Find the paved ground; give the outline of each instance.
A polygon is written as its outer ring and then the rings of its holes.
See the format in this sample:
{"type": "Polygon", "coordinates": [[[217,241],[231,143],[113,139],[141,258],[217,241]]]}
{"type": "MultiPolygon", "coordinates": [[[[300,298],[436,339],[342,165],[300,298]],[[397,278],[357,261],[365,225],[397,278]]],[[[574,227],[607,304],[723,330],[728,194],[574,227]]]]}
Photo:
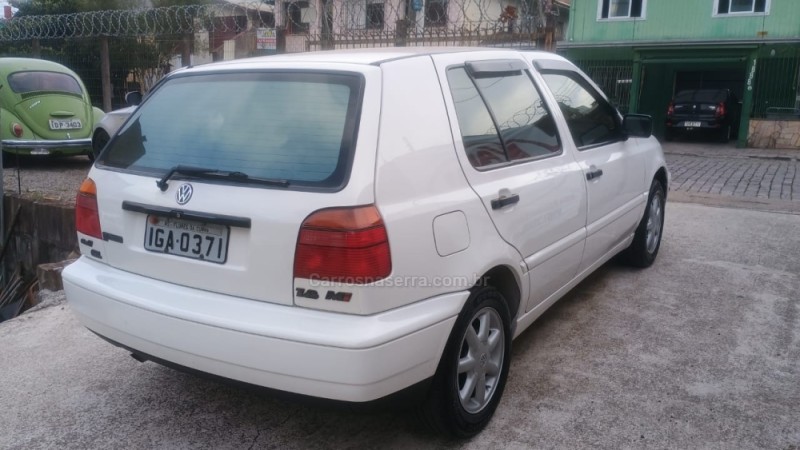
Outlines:
{"type": "Polygon", "coordinates": [[[789,150],[738,149],[731,145],[700,143],[664,143],[664,148],[672,179],[671,192],[676,200],[716,204],[720,206],[744,206],[752,209],[800,212],[800,151],[789,150]]]}
{"type": "MultiPolygon", "coordinates": [[[[421,429],[408,413],[393,411],[365,414],[315,407],[186,375],[150,363],[140,364],[79,326],[59,292],[50,296],[56,304],[0,325],[0,448],[558,448],[769,448],[793,450],[800,448],[800,267],[800,199],[796,174],[800,152],[745,150],[717,144],[668,143],[664,147],[673,177],[664,242],[658,262],[647,271],[635,271],[613,264],[606,265],[558,303],[514,343],[511,375],[504,400],[488,429],[470,442],[448,442],[421,429]]],[[[51,192],[49,186],[36,184],[39,168],[26,167],[21,180],[23,192],[51,192]]]]}
{"type": "Polygon", "coordinates": [[[701,206],[670,201],[667,206],[667,221],[661,254],[653,267],[642,272],[610,264],[581,284],[514,342],[510,380],[501,406],[487,430],[469,442],[450,442],[424,432],[406,413],[393,411],[365,414],[313,407],[179,373],[152,363],[139,363],[82,328],[64,303],[0,323],[0,449],[57,448],[473,448],[768,448],[786,450],[800,448],[800,301],[800,215],[701,206]]]}

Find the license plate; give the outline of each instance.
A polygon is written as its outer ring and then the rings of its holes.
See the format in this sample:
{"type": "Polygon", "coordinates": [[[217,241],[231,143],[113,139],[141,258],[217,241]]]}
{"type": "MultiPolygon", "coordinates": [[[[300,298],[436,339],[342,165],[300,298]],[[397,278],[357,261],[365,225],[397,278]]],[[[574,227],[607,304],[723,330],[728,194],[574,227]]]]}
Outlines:
{"type": "Polygon", "coordinates": [[[698,121],[687,121],[682,125],[685,127],[700,127],[702,124],[702,122],[698,121]]]}
{"type": "Polygon", "coordinates": [[[82,129],[82,122],[78,119],[49,119],[49,125],[51,130],[59,130],[78,129],[82,129]]]}
{"type": "Polygon", "coordinates": [[[217,263],[226,263],[229,231],[227,226],[149,215],[147,219],[145,233],[144,248],[149,251],[168,254],[217,263]]]}

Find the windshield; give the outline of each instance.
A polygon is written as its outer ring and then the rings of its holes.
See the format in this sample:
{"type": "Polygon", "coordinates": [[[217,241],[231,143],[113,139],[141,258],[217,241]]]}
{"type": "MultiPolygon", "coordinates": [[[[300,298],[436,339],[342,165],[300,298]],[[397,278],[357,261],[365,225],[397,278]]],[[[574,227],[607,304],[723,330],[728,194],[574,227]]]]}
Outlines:
{"type": "Polygon", "coordinates": [[[101,164],[122,169],[161,175],[178,165],[212,168],[222,171],[241,172],[252,178],[276,179],[290,181],[293,186],[342,187],[349,173],[360,101],[361,77],[354,75],[301,72],[295,73],[251,72],[232,74],[209,74],[179,77],[167,81],[140,106],[113,140],[100,160],[101,164]]]}
{"type": "Polygon", "coordinates": [[[55,72],[37,71],[14,72],[8,76],[8,82],[11,89],[16,93],[22,94],[32,92],[42,91],[53,92],[60,92],[82,96],[83,92],[77,80],[71,76],[67,74],[55,72]]]}

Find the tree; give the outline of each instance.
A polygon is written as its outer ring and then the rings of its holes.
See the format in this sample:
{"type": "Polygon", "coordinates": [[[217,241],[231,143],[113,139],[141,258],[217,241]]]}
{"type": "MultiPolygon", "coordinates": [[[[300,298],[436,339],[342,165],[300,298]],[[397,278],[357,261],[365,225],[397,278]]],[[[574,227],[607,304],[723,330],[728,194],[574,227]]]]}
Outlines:
{"type": "MultiPolygon", "coordinates": [[[[176,54],[182,54],[186,62],[191,51],[192,34],[167,34],[156,36],[103,36],[101,31],[99,38],[66,38],[9,42],[0,42],[0,54],[11,56],[39,57],[61,63],[74,70],[82,78],[95,106],[117,107],[122,106],[125,91],[132,73],[138,89],[147,89],[169,69],[169,60],[176,54]],[[107,39],[110,66],[104,94],[101,43],[103,39],[107,39]]],[[[88,26],[98,30],[111,30],[112,11],[141,9],[141,15],[152,21],[160,13],[137,0],[12,0],[12,4],[20,9],[14,17],[37,17],[45,28],[57,35],[68,36],[76,34],[75,26],[88,26]],[[78,22],[63,19],[74,14],[97,12],[78,22]]],[[[156,0],[156,7],[178,6],[205,3],[209,0],[156,0]]],[[[194,15],[188,19],[191,28],[194,15]]]]}

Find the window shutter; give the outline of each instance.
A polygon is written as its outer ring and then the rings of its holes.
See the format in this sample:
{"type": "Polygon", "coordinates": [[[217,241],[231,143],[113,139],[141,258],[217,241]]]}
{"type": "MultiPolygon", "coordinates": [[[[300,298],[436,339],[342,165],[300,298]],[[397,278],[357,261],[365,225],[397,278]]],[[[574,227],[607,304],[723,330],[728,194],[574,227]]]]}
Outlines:
{"type": "Polygon", "coordinates": [[[766,6],[766,0],[756,0],[755,3],[754,12],[765,12],[766,6]]]}
{"type": "Polygon", "coordinates": [[[728,14],[729,12],[729,0],[719,0],[717,14],[728,14]]]}
{"type": "Polygon", "coordinates": [[[601,18],[605,19],[609,17],[609,0],[602,0],[602,5],[601,18]]]}
{"type": "Polygon", "coordinates": [[[631,6],[631,11],[630,16],[633,17],[642,17],[642,6],[643,0],[633,0],[631,6]]]}

